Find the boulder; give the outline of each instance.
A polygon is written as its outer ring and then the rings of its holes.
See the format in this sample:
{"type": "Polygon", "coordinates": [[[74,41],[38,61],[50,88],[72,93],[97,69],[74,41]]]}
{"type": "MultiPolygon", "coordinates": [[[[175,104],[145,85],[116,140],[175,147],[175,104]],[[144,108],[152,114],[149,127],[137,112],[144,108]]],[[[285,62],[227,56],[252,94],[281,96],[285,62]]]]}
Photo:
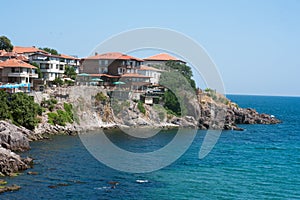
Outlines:
{"type": "Polygon", "coordinates": [[[0,121],[0,142],[1,146],[11,150],[14,151],[25,151],[30,149],[28,136],[29,137],[32,137],[30,136],[34,134],[32,132],[23,127],[19,127],[6,121],[0,121]]]}

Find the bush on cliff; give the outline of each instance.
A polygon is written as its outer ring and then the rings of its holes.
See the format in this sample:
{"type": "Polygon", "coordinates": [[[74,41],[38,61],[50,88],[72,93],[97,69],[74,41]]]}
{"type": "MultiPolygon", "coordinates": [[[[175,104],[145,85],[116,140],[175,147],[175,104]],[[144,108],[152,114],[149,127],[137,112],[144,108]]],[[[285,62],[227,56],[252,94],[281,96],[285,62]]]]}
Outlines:
{"type": "Polygon", "coordinates": [[[142,102],[140,101],[139,101],[137,106],[140,112],[144,114],[146,113],[145,107],[144,106],[142,102]]]}
{"type": "Polygon", "coordinates": [[[48,123],[54,125],[58,125],[65,126],[67,122],[68,123],[73,123],[74,119],[74,116],[72,110],[72,104],[64,103],[64,110],[57,110],[56,112],[52,112],[48,113],[48,123]]]}
{"type": "Polygon", "coordinates": [[[6,92],[2,91],[0,91],[0,118],[1,120],[10,119],[12,118],[8,104],[9,104],[8,99],[8,94],[6,92]]]}
{"type": "Polygon", "coordinates": [[[57,100],[53,98],[47,100],[45,99],[43,99],[41,103],[41,105],[43,108],[47,108],[51,111],[53,111],[56,104],[57,104],[57,100]]]}
{"type": "Polygon", "coordinates": [[[32,97],[24,93],[16,93],[11,96],[11,100],[9,102],[9,111],[11,114],[13,122],[17,125],[20,125],[25,127],[31,130],[33,130],[36,125],[37,125],[39,121],[37,118],[38,114],[42,113],[42,108],[36,103],[34,101],[32,97]]]}
{"type": "Polygon", "coordinates": [[[166,67],[168,71],[162,72],[160,77],[159,84],[169,89],[164,93],[163,101],[164,99],[164,106],[168,113],[173,115],[180,116],[185,116],[187,113],[187,108],[186,104],[185,99],[189,99],[190,94],[195,93],[196,87],[195,82],[192,78],[193,74],[191,68],[187,65],[172,61],[166,62],[166,67]]]}

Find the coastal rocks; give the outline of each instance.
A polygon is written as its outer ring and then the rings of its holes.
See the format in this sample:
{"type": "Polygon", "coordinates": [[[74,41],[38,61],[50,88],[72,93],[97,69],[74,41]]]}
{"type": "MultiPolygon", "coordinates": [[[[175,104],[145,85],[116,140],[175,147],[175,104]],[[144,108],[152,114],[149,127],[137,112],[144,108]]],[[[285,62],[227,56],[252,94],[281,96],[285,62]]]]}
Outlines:
{"type": "Polygon", "coordinates": [[[197,121],[193,118],[195,117],[190,116],[186,116],[182,118],[180,117],[176,117],[172,118],[171,123],[176,125],[180,127],[187,128],[197,128],[197,121]]]}
{"type": "Polygon", "coordinates": [[[247,108],[248,109],[235,108],[233,109],[231,109],[228,113],[231,115],[228,117],[228,121],[237,124],[276,124],[282,122],[273,116],[265,114],[259,114],[256,110],[247,108]]]}
{"type": "Polygon", "coordinates": [[[20,156],[8,149],[6,149],[2,147],[0,147],[0,173],[4,175],[12,175],[12,174],[22,170],[25,170],[31,167],[32,163],[32,159],[28,158],[24,159],[23,160],[20,156]]]}
{"type": "Polygon", "coordinates": [[[9,122],[5,121],[0,121],[0,145],[1,143],[0,152],[0,173],[4,175],[11,175],[16,172],[30,168],[33,162],[31,158],[26,158],[24,159],[12,151],[25,151],[30,149],[29,141],[38,139],[33,132],[23,127],[19,127],[9,122]]]}
{"type": "Polygon", "coordinates": [[[32,136],[32,132],[23,127],[17,127],[17,126],[6,121],[0,121],[0,143],[2,147],[15,151],[25,151],[30,149],[28,137],[32,136]]]}
{"type": "Polygon", "coordinates": [[[204,130],[209,129],[237,130],[242,132],[243,128],[238,127],[238,124],[276,124],[282,122],[273,116],[266,114],[259,114],[256,110],[248,108],[247,109],[239,108],[233,106],[217,103],[211,101],[209,102],[201,103],[201,116],[199,120],[199,128],[204,130]]]}
{"type": "Polygon", "coordinates": [[[10,186],[0,187],[0,194],[6,192],[19,190],[21,187],[17,185],[14,184],[10,186]]]}
{"type": "Polygon", "coordinates": [[[54,125],[52,125],[48,123],[40,123],[35,129],[35,135],[37,135],[42,139],[44,134],[51,135],[62,134],[62,133],[70,135],[74,135],[79,131],[79,127],[76,126],[71,124],[67,124],[66,126],[54,125]]]}

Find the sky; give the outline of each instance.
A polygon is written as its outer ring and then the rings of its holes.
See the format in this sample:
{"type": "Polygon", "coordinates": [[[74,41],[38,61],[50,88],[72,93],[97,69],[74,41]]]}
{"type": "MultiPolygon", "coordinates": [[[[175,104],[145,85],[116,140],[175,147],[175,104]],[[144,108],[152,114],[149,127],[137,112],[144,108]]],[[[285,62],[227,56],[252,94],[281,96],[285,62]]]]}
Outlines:
{"type": "Polygon", "coordinates": [[[144,27],[154,27],[171,29],[186,35],[194,40],[204,48],[216,65],[223,80],[226,92],[230,94],[247,94],[293,96],[300,96],[300,2],[296,0],[239,0],[181,1],[157,0],[145,1],[140,0],[122,1],[111,0],[107,1],[96,0],[74,1],[63,0],[41,1],[28,0],[24,1],[2,1],[0,16],[1,22],[0,35],[5,35],[11,40],[13,45],[20,46],[26,46],[49,47],[57,49],[61,53],[83,57],[88,56],[97,45],[108,38],[121,32],[144,27]]]}

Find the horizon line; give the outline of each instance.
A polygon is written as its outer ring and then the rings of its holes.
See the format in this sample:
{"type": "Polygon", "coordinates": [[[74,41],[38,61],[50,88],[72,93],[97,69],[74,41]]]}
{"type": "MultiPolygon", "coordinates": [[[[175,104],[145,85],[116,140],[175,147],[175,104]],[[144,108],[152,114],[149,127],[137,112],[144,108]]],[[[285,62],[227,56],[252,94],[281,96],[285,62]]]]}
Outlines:
{"type": "Polygon", "coordinates": [[[300,95],[296,95],[282,94],[255,94],[239,93],[226,93],[225,96],[228,95],[233,95],[248,96],[259,96],[274,97],[298,97],[299,99],[300,95]]]}

